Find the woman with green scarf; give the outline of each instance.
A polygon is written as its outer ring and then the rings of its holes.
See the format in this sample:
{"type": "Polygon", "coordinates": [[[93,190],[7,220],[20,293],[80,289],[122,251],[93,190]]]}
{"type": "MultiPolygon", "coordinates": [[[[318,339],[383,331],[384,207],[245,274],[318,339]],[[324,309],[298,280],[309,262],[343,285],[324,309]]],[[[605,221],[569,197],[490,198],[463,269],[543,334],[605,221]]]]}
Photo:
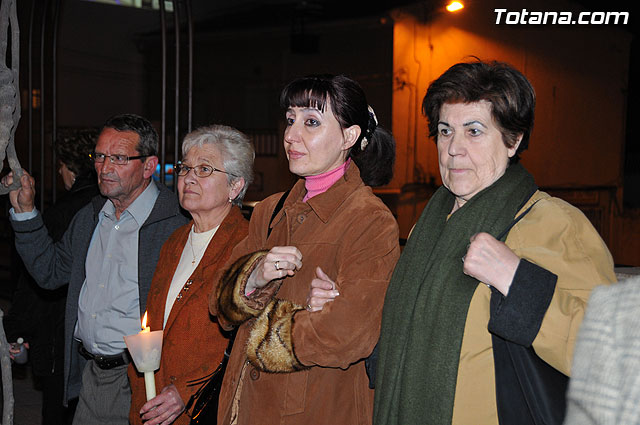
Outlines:
{"type": "Polygon", "coordinates": [[[518,162],[519,154],[527,148],[534,121],[535,93],[527,78],[508,64],[479,62],[456,64],[430,85],[422,106],[428,119],[430,136],[436,141],[443,186],[436,191],[415,226],[395,270],[385,300],[377,366],[374,424],[561,424],[565,412],[564,398],[576,335],[590,291],[596,285],[615,281],[611,254],[594,228],[578,209],[537,189],[534,179],[518,162]]]}

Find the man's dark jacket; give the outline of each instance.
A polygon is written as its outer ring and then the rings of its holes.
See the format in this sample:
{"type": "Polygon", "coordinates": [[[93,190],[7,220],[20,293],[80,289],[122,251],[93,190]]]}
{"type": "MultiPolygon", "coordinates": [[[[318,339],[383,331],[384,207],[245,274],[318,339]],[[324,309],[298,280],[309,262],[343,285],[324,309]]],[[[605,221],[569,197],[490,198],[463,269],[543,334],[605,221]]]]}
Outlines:
{"type": "MultiPolygon", "coordinates": [[[[79,395],[82,381],[82,371],[87,361],[78,352],[78,343],[73,337],[78,314],[78,305],[81,288],[85,280],[85,265],[87,253],[91,239],[98,222],[98,215],[106,201],[106,197],[98,196],[77,213],[61,240],[55,244],[51,239],[40,214],[32,219],[24,221],[11,221],[16,237],[16,248],[27,269],[42,288],[55,289],[69,282],[66,306],[65,329],[65,401],[72,399],[79,395]]],[[[188,221],[181,213],[176,195],[164,186],[157,183],[160,192],[151,213],[139,231],[138,258],[138,279],[141,317],[145,310],[147,296],[162,245],[175,230],[188,221]]]]}

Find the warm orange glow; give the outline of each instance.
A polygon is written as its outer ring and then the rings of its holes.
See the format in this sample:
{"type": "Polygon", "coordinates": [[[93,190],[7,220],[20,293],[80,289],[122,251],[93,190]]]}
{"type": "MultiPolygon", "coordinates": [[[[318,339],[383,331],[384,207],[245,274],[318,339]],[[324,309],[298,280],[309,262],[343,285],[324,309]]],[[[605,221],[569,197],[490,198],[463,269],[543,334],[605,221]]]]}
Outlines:
{"type": "Polygon", "coordinates": [[[147,326],[147,313],[146,310],[142,320],[142,329],[145,330],[147,326]]]}
{"type": "Polygon", "coordinates": [[[454,12],[460,10],[464,8],[464,6],[461,2],[457,1],[453,1],[446,6],[447,11],[452,12],[454,12]]]}

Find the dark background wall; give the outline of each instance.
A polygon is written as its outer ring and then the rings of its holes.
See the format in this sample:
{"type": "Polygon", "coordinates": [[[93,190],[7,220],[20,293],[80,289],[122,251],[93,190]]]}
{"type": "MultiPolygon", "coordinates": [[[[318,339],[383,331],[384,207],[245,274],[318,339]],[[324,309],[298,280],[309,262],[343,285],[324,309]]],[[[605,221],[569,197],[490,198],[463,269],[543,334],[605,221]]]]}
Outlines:
{"type": "MultiPolygon", "coordinates": [[[[527,73],[540,93],[531,154],[526,163],[543,184],[583,208],[610,246],[618,263],[640,266],[640,150],[634,125],[639,118],[637,97],[638,51],[634,24],[636,5],[631,2],[610,4],[587,0],[579,2],[513,1],[476,0],[458,15],[445,16],[439,1],[413,2],[247,0],[227,1],[191,0],[194,22],[193,127],[215,123],[231,124],[252,136],[257,146],[256,183],[249,189],[247,200],[254,201],[290,186],[295,179],[288,171],[282,148],[283,115],[278,105],[279,91],[294,77],[314,73],[344,73],[360,81],[383,126],[393,129],[399,142],[395,182],[377,192],[398,216],[404,237],[437,181],[437,173],[419,104],[429,82],[454,63],[471,54],[484,58],[507,60],[527,73]],[[494,26],[495,6],[515,10],[630,10],[632,18],[628,25],[557,28],[548,27],[494,26]],[[587,158],[588,166],[575,165],[574,156],[587,158]],[[604,192],[587,192],[584,188],[598,186],[601,180],[604,192]]],[[[100,127],[106,118],[116,113],[131,112],[147,116],[160,131],[162,119],[162,85],[160,12],[81,1],[53,1],[35,0],[18,2],[21,31],[21,59],[22,117],[16,139],[20,161],[36,176],[43,207],[49,206],[60,187],[52,155],[54,122],[52,100],[54,68],[57,94],[56,121],[58,128],[100,127]],[[31,7],[35,4],[31,66],[33,93],[29,93],[28,50],[31,7]],[[57,54],[52,54],[53,5],[61,5],[57,36],[57,54]],[[47,11],[43,47],[39,35],[43,10],[47,11]],[[34,101],[31,132],[28,105],[34,101]],[[39,54],[42,46],[45,55],[42,63],[39,54]]],[[[174,152],[175,33],[172,13],[167,11],[166,164],[180,158],[174,152]]],[[[181,11],[178,142],[187,132],[187,70],[185,14],[181,11]]],[[[10,281],[11,235],[7,221],[8,197],[1,197],[0,228],[0,272],[10,281]]]]}

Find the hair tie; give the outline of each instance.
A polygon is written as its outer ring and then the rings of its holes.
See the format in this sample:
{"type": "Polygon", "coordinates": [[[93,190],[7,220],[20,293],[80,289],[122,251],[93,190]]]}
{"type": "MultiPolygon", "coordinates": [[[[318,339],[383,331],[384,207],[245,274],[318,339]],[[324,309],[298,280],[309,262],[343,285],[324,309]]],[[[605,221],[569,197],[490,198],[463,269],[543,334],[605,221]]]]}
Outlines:
{"type": "Polygon", "coordinates": [[[361,150],[365,149],[369,142],[369,138],[373,133],[378,125],[378,121],[375,113],[372,107],[368,104],[368,109],[369,119],[367,125],[367,129],[364,136],[361,141],[361,150]],[[373,121],[373,126],[371,126],[371,121],[373,121]]]}
{"type": "Polygon", "coordinates": [[[361,150],[364,151],[364,150],[368,144],[368,140],[366,136],[362,138],[361,143],[361,150]]]}
{"type": "Polygon", "coordinates": [[[375,124],[374,129],[378,126],[378,121],[375,113],[373,109],[369,104],[368,107],[368,111],[370,116],[373,120],[375,124]]]}

